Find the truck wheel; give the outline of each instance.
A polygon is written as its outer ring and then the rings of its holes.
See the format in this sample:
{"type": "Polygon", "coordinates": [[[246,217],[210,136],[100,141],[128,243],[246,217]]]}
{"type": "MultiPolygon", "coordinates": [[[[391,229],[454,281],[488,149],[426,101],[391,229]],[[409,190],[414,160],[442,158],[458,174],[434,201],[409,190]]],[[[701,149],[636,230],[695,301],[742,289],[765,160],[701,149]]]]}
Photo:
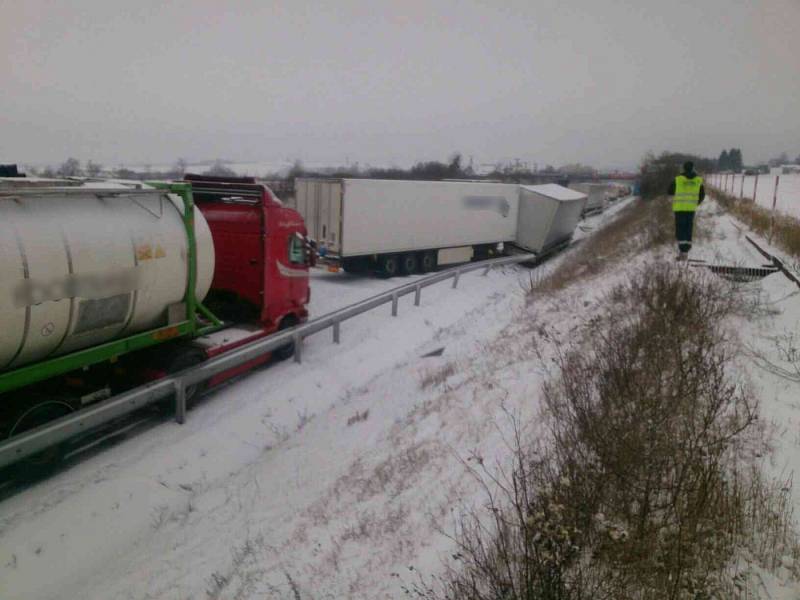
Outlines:
{"type": "Polygon", "coordinates": [[[359,266],[356,260],[350,259],[344,259],[341,261],[342,269],[347,273],[353,274],[359,272],[359,266]]]}
{"type": "MultiPolygon", "coordinates": [[[[19,415],[9,431],[9,438],[40,426],[71,413],[75,410],[69,403],[62,400],[48,400],[36,405],[19,415]]],[[[33,478],[43,475],[58,465],[64,453],[65,444],[56,444],[45,450],[22,460],[16,466],[16,475],[22,479],[33,478]]]]}
{"type": "MultiPolygon", "coordinates": [[[[294,356],[295,346],[294,342],[291,342],[273,351],[273,356],[276,361],[284,361],[294,356]]],[[[280,332],[295,326],[297,324],[297,320],[294,316],[290,315],[281,320],[278,330],[280,332]]]]}
{"type": "Polygon", "coordinates": [[[425,273],[430,272],[435,270],[437,265],[437,256],[436,252],[426,252],[422,254],[420,261],[420,267],[421,272],[425,273]]]}
{"type": "Polygon", "coordinates": [[[382,277],[389,278],[398,274],[399,270],[399,263],[397,255],[383,255],[379,261],[379,272],[382,277]]]}
{"type": "Polygon", "coordinates": [[[409,253],[402,256],[401,263],[402,269],[402,273],[406,275],[411,275],[417,273],[418,269],[418,261],[417,254],[409,253]]]}
{"type": "MultiPolygon", "coordinates": [[[[185,347],[178,347],[169,362],[166,370],[168,374],[174,374],[183,370],[197,365],[205,361],[207,357],[203,351],[197,348],[185,347]]],[[[187,407],[200,396],[207,386],[207,382],[201,382],[196,384],[186,387],[185,392],[187,407]]],[[[174,400],[170,399],[165,402],[164,408],[170,411],[174,409],[174,400]]]]}

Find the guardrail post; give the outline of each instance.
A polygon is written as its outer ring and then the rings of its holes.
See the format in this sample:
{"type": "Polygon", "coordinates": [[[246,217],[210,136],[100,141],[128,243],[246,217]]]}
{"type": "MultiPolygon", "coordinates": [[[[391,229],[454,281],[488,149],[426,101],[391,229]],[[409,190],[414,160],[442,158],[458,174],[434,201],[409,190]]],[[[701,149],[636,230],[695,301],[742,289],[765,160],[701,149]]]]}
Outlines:
{"type": "Polygon", "coordinates": [[[771,245],[773,237],[774,231],[774,227],[775,215],[777,199],[778,188],[780,177],[779,175],[776,176],[772,207],[770,222],[770,232],[768,240],[771,245]]]}
{"type": "Polygon", "coordinates": [[[302,363],[302,354],[303,338],[299,335],[294,335],[294,362],[298,363],[302,363]]]}
{"type": "Polygon", "coordinates": [[[753,194],[753,202],[756,203],[757,188],[758,184],[759,174],[757,173],[755,177],[754,187],[753,194]]]}
{"type": "Polygon", "coordinates": [[[175,419],[178,424],[182,424],[185,422],[186,414],[186,393],[185,386],[182,380],[177,380],[175,387],[175,419]]]}
{"type": "Polygon", "coordinates": [[[454,277],[452,287],[453,288],[455,289],[457,287],[460,275],[460,270],[456,270],[454,274],[454,277]]]}
{"type": "Polygon", "coordinates": [[[414,305],[416,306],[420,306],[421,296],[421,285],[416,285],[415,288],[415,294],[414,305]]]}
{"type": "Polygon", "coordinates": [[[397,316],[398,314],[398,296],[396,293],[392,294],[392,316],[397,316]]]}
{"type": "Polygon", "coordinates": [[[337,344],[341,343],[340,342],[340,322],[336,320],[333,324],[333,342],[337,344]]]}

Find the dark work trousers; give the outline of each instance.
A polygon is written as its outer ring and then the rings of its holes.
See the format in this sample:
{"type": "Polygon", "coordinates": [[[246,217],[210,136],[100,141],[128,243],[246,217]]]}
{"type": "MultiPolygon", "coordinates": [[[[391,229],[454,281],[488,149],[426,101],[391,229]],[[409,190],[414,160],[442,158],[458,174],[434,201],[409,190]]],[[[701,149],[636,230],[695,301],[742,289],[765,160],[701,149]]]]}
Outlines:
{"type": "Polygon", "coordinates": [[[681,252],[690,252],[692,245],[693,225],[695,213],[691,211],[675,211],[675,225],[676,241],[681,252]]]}

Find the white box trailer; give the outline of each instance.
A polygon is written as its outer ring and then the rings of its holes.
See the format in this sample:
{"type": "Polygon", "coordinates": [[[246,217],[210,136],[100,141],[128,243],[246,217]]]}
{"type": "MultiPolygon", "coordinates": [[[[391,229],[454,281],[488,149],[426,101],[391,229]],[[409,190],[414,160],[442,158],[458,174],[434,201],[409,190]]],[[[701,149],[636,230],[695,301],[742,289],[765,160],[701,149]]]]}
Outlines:
{"type": "Polygon", "coordinates": [[[610,187],[608,183],[590,183],[574,183],[569,185],[569,188],[586,195],[587,199],[586,205],[584,209],[584,214],[593,214],[602,212],[606,209],[608,204],[607,193],[610,187]]]}
{"type": "Polygon", "coordinates": [[[526,250],[541,252],[557,237],[571,236],[586,197],[556,185],[528,187],[522,201],[526,224],[534,224],[538,215],[549,224],[520,230],[521,190],[520,185],[503,183],[298,178],[295,182],[295,199],[289,203],[303,216],[311,237],[316,240],[324,258],[338,262],[348,271],[377,270],[386,275],[431,270],[437,266],[487,257],[502,251],[500,244],[516,243],[526,250]],[[580,204],[578,211],[559,208],[561,204],[572,206],[580,204]]]}
{"type": "Polygon", "coordinates": [[[587,198],[585,194],[554,184],[531,186],[520,186],[519,212],[517,234],[514,243],[521,248],[539,254],[544,253],[570,240],[583,212],[587,198]]]}

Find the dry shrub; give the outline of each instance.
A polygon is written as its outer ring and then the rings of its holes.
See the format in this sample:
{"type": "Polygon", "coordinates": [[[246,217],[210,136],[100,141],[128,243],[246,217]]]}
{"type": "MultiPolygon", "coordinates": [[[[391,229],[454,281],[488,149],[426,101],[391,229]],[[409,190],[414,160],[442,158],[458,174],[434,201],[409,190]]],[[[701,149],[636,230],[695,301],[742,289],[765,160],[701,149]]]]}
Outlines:
{"type": "Polygon", "coordinates": [[[347,426],[351,426],[359,422],[366,421],[369,416],[369,409],[366,409],[362,412],[355,411],[357,412],[346,420],[347,426]]]}
{"type": "Polygon", "coordinates": [[[750,352],[752,357],[759,366],[769,372],[793,382],[800,383],[800,334],[792,331],[786,331],[781,334],[772,337],[771,341],[774,347],[774,356],[769,356],[762,351],[751,348],[750,352]]]}
{"type": "Polygon", "coordinates": [[[770,233],[774,232],[772,239],[779,247],[795,258],[800,258],[800,220],[780,213],[775,214],[773,223],[772,211],[749,200],[738,198],[714,188],[714,198],[726,209],[747,225],[753,231],[764,237],[770,237],[770,233]]]}
{"type": "Polygon", "coordinates": [[[439,368],[428,370],[424,373],[419,384],[423,390],[433,387],[443,385],[446,381],[446,380],[457,372],[457,364],[450,362],[439,368]]]}
{"type": "Polygon", "coordinates": [[[740,533],[733,529],[744,509],[740,497],[729,492],[730,481],[742,479],[736,468],[743,434],[756,423],[757,401],[728,373],[734,347],[719,324],[735,308],[736,296],[707,276],[690,276],[673,266],[654,266],[614,291],[615,301],[587,332],[586,344],[566,351],[560,358],[561,376],[544,389],[559,465],[569,479],[580,485],[587,514],[595,514],[593,549],[599,561],[611,567],[619,585],[648,597],[680,598],[716,591],[722,580],[720,575],[732,556],[740,533]],[[626,533],[623,539],[609,539],[596,528],[610,522],[626,533]]]}
{"type": "Polygon", "coordinates": [[[648,267],[614,290],[604,313],[589,323],[580,339],[557,352],[559,372],[544,388],[544,421],[550,434],[548,441],[528,446],[515,421],[514,463],[509,472],[494,475],[482,467],[472,472],[484,486],[487,507],[466,512],[458,522],[454,537],[458,551],[443,578],[409,587],[408,594],[431,599],[497,600],[501,599],[552,600],[609,598],[688,599],[735,597],[742,583],[734,566],[738,557],[745,553],[766,568],[797,564],[798,548],[786,484],[776,488],[762,478],[754,458],[766,448],[757,416],[757,401],[732,372],[731,361],[735,347],[724,326],[725,318],[739,309],[736,291],[706,275],[668,265],[648,267]]]}

